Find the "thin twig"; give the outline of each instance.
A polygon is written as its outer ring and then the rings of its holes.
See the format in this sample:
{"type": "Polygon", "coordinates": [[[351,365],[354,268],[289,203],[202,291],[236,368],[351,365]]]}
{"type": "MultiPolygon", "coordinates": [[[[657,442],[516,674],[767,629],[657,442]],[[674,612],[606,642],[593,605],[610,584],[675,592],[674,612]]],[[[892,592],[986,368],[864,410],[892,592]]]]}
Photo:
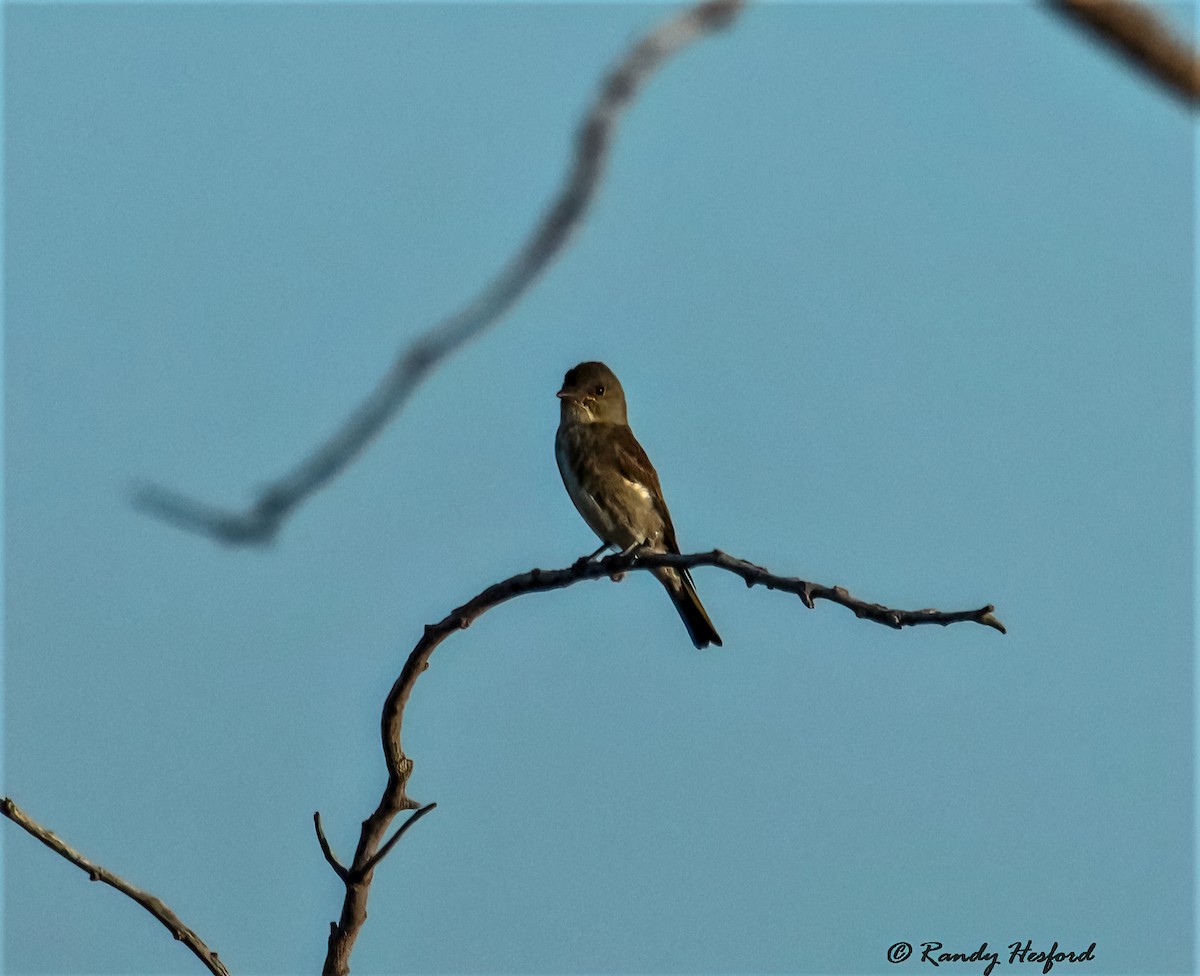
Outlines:
{"type": "Polygon", "coordinates": [[[841,587],[830,587],[793,577],[780,576],[749,562],[717,550],[690,555],[622,553],[596,561],[584,558],[567,568],[551,570],[534,569],[494,584],[428,627],[409,655],[384,704],[381,719],[381,738],[389,778],[376,810],[364,821],[353,863],[349,870],[340,921],[332,923],[324,969],[325,976],[342,976],[349,972],[349,957],[365,919],[372,870],[406,829],[434,805],[421,807],[383,848],[379,846],[393,818],[400,812],[420,806],[406,794],[413,763],[402,751],[401,733],[404,710],[418,676],[427,669],[431,654],[450,634],[467,627],[488,610],[517,596],[567,587],[584,580],[612,577],[631,571],[645,571],[664,566],[689,569],[707,565],[737,574],[750,586],[758,585],[796,595],[811,609],[817,599],[833,602],[852,610],[858,617],[898,629],[914,625],[972,622],[1006,633],[991,604],[972,610],[946,612],[933,609],[899,610],[857,599],[841,587]]]}
{"type": "Polygon", "coordinates": [[[1089,30],[1096,37],[1120,53],[1135,67],[1145,72],[1192,106],[1200,105],[1200,58],[1188,43],[1175,35],[1169,27],[1149,6],[1130,0],[1047,0],[1050,7],[1069,19],[1089,30]]]}
{"type": "Polygon", "coordinates": [[[314,813],[314,825],[320,847],[323,855],[340,879],[344,882],[349,878],[349,872],[338,860],[334,854],[324,832],[319,811],[314,813]]]}
{"type": "Polygon", "coordinates": [[[604,83],[600,93],[579,129],[574,159],[561,191],[543,215],[529,239],[511,261],[478,296],[405,347],[386,376],[333,436],[288,474],[266,487],[247,510],[223,510],[157,485],[146,485],[134,491],[134,506],[173,525],[234,545],[264,544],[273,539],[284,521],[301,503],[343,471],[400,410],[430,371],[449,355],[496,323],[559,255],[580,225],[598,190],[619,120],[648,78],[666,59],[699,37],[730,24],[742,7],[745,0],[709,0],[664,23],[635,45],[604,83]]]}
{"type": "Polygon", "coordinates": [[[218,957],[161,899],[132,885],[113,873],[89,860],[58,837],[51,831],[32,819],[9,798],[5,796],[0,802],[0,812],[58,854],[87,873],[91,881],[100,881],[116,889],[135,901],[162,923],[176,940],[186,945],[214,976],[229,976],[228,970],[218,957]]]}
{"type": "Polygon", "coordinates": [[[411,826],[428,813],[437,807],[437,803],[430,803],[412,812],[410,816],[393,835],[366,863],[356,874],[359,879],[365,878],[387,855],[411,826]]]}

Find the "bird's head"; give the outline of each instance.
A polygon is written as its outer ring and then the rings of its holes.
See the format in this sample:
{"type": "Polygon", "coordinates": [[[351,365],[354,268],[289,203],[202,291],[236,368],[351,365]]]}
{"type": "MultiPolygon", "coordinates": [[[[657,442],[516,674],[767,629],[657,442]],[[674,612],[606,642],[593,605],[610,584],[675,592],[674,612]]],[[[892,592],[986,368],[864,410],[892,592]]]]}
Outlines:
{"type": "Polygon", "coordinates": [[[627,423],[626,406],[623,390],[617,377],[605,364],[598,362],[584,362],[569,370],[557,395],[561,402],[562,419],[579,422],[627,423]]]}

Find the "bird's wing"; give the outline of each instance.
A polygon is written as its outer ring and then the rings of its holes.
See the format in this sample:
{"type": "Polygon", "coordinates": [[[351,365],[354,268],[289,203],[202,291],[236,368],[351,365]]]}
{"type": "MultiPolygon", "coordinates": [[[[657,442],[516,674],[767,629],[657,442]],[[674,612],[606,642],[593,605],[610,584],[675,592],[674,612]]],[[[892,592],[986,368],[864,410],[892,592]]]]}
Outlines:
{"type": "Polygon", "coordinates": [[[636,484],[644,485],[649,489],[654,507],[661,518],[664,526],[663,541],[668,552],[679,553],[674,529],[656,470],[628,425],[615,425],[615,436],[603,439],[604,443],[611,446],[612,454],[611,461],[622,477],[636,484]]]}

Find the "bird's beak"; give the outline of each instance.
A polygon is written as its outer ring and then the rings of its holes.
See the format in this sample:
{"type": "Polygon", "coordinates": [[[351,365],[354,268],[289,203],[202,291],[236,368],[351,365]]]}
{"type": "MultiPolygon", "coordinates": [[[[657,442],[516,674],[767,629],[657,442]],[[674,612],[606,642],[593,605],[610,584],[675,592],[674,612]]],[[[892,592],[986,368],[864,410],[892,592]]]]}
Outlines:
{"type": "Polygon", "coordinates": [[[564,389],[557,392],[556,394],[557,398],[564,400],[577,400],[579,396],[564,389]]]}

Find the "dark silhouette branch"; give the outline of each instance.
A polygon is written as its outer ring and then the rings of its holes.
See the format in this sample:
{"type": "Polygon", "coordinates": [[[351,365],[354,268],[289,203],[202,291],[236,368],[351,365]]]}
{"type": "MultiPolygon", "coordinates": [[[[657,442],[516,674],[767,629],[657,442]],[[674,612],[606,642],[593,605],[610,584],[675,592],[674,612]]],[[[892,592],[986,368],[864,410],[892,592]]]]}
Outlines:
{"type": "Polygon", "coordinates": [[[749,562],[716,550],[688,555],[623,553],[598,560],[583,558],[567,568],[551,570],[534,569],[493,584],[435,624],[429,625],[409,655],[383,706],[380,734],[389,778],[376,810],[363,822],[355,857],[344,880],[346,888],[340,920],[332,924],[323,972],[328,976],[345,976],[349,971],[349,956],[366,917],[366,906],[373,869],[412,824],[434,805],[420,807],[406,792],[414,763],[402,752],[401,731],[404,709],[419,675],[427,669],[431,654],[451,634],[467,627],[488,610],[521,595],[560,589],[585,580],[620,576],[629,571],[644,571],[663,566],[686,568],[713,566],[736,574],[751,587],[757,585],[798,596],[809,609],[819,599],[847,607],[859,617],[897,629],[914,625],[972,622],[1006,633],[991,604],[972,610],[946,612],[933,609],[899,610],[857,599],[841,587],[830,587],[796,578],[779,576],[749,562]],[[395,816],[404,810],[418,810],[382,848],[382,840],[395,816]]]}
{"type": "Polygon", "coordinates": [[[266,487],[249,509],[232,511],[213,507],[163,487],[147,484],[134,492],[134,506],[175,525],[233,545],[263,544],[273,539],[285,519],[310,496],[343,471],[401,409],[424,378],[446,357],[496,323],[558,256],[581,223],[598,190],[619,119],[651,75],[663,62],[698,38],[730,24],[742,8],[744,0],[708,0],[662,24],[637,43],[604,81],[599,95],[579,128],[574,160],[564,184],[523,247],[493,281],[470,302],[416,339],[403,350],[386,376],[336,432],[288,474],[266,487]]]}
{"type": "Polygon", "coordinates": [[[1132,0],[1047,0],[1050,7],[1092,33],[1095,37],[1121,54],[1136,68],[1143,71],[1192,106],[1200,105],[1200,58],[1187,42],[1176,36],[1150,7],[1132,0]]]}
{"type": "Polygon", "coordinates": [[[121,892],[136,902],[163,924],[176,940],[186,945],[214,976],[229,976],[228,970],[218,957],[170,908],[157,897],[134,886],[88,859],[64,842],[51,831],[33,820],[9,798],[0,799],[0,812],[55,852],[87,873],[90,880],[103,882],[121,892]]]}

